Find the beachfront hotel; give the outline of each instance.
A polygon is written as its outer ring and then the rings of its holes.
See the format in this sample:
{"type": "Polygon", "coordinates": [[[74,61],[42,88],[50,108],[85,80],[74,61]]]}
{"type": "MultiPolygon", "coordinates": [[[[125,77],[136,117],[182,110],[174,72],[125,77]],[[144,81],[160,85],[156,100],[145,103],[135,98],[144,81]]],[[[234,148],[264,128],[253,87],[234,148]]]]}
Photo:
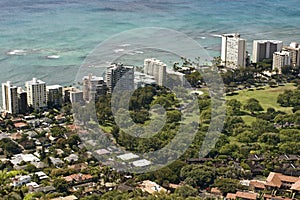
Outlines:
{"type": "Polygon", "coordinates": [[[154,58],[144,59],[144,73],[151,76],[155,76],[154,77],[158,85],[163,86],[165,85],[166,81],[167,72],[166,71],[166,64],[165,64],[159,60],[158,60],[154,58]]]}
{"type": "Polygon", "coordinates": [[[27,98],[28,104],[30,107],[31,105],[33,109],[37,109],[38,110],[47,106],[46,87],[46,83],[40,80],[38,80],[35,78],[34,77],[31,81],[27,81],[25,84],[27,93],[27,98]]]}
{"type": "Polygon", "coordinates": [[[101,95],[105,95],[107,92],[107,86],[105,82],[103,77],[100,77],[94,76],[91,74],[87,75],[89,76],[84,76],[82,80],[83,84],[83,89],[82,87],[83,93],[83,99],[88,102],[94,100],[94,101],[98,101],[98,100],[101,95]]]}
{"type": "Polygon", "coordinates": [[[281,51],[279,52],[275,52],[273,55],[273,64],[272,68],[274,72],[275,71],[277,70],[278,74],[282,74],[282,68],[285,66],[287,66],[291,64],[290,53],[291,52],[285,51],[281,51]]]}
{"type": "Polygon", "coordinates": [[[285,51],[291,52],[290,53],[290,63],[291,61],[290,65],[294,67],[300,66],[300,48],[299,44],[295,42],[291,42],[289,46],[283,46],[282,50],[285,51]]]}
{"type": "Polygon", "coordinates": [[[134,88],[134,67],[132,66],[125,66],[122,64],[112,64],[111,66],[107,68],[106,73],[106,82],[109,94],[110,93],[112,93],[118,82],[118,89],[123,90],[133,90],[134,88]]]}
{"type": "Polygon", "coordinates": [[[243,39],[241,39],[239,34],[235,33],[231,34],[223,34],[222,36],[222,40],[221,57],[223,65],[226,67],[236,69],[234,68],[242,67],[246,66],[246,60],[247,56],[246,51],[246,41],[243,39]]]}
{"type": "Polygon", "coordinates": [[[273,57],[273,53],[277,52],[281,50],[283,45],[283,42],[278,40],[255,40],[254,39],[253,44],[252,63],[257,63],[262,61],[265,59],[272,59],[273,57]]]}
{"type": "Polygon", "coordinates": [[[46,86],[47,98],[47,102],[49,105],[58,106],[62,106],[63,100],[63,87],[60,85],[49,85],[51,86],[46,86]]]}
{"type": "Polygon", "coordinates": [[[2,83],[2,91],[3,107],[4,111],[11,114],[18,114],[19,112],[19,103],[18,96],[17,87],[12,85],[13,84],[9,81],[5,82],[7,83],[2,83]]]}

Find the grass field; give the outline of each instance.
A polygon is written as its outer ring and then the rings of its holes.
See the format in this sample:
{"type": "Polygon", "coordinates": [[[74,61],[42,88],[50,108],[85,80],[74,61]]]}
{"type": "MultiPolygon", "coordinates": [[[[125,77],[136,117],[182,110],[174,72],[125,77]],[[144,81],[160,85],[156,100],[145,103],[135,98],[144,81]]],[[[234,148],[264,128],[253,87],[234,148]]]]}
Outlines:
{"type": "Polygon", "coordinates": [[[278,95],[284,92],[284,90],[293,89],[297,88],[292,84],[288,84],[284,86],[279,86],[275,88],[271,88],[268,86],[260,90],[254,89],[252,90],[254,91],[246,90],[239,91],[237,95],[231,96],[227,96],[226,99],[228,100],[232,99],[236,99],[240,101],[242,104],[246,103],[247,99],[252,98],[254,98],[258,100],[266,112],[267,108],[271,107],[277,110],[280,110],[284,112],[290,113],[292,108],[281,107],[277,102],[277,99],[278,95]]]}
{"type": "MultiPolygon", "coordinates": [[[[292,113],[292,108],[290,107],[282,107],[277,103],[277,99],[278,95],[284,92],[286,90],[293,89],[297,88],[292,84],[287,84],[283,86],[279,86],[275,88],[272,88],[268,86],[258,90],[254,88],[254,89],[243,90],[236,92],[238,93],[237,95],[229,96],[226,97],[226,100],[235,99],[239,100],[242,104],[245,104],[248,99],[253,98],[257,99],[260,103],[266,112],[267,108],[271,107],[278,111],[282,111],[288,113],[292,113]]],[[[245,115],[241,117],[243,118],[243,119],[247,124],[251,124],[254,120],[255,122],[255,118],[249,115],[245,115]]]]}

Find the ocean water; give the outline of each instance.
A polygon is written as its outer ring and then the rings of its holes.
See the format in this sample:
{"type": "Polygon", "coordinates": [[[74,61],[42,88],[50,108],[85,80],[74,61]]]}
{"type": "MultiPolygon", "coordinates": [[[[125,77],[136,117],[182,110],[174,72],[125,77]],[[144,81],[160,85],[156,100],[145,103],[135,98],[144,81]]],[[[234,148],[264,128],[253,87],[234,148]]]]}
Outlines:
{"type": "MultiPolygon", "coordinates": [[[[161,27],[173,29],[184,33],[198,42],[207,50],[210,56],[218,56],[220,52],[221,41],[219,35],[224,33],[239,32],[247,41],[248,50],[251,54],[252,39],[274,39],[283,40],[286,45],[293,41],[300,42],[300,11],[299,0],[262,0],[164,0],[65,0],[0,0],[0,81],[4,82],[8,80],[19,86],[24,86],[24,82],[34,77],[41,79],[50,84],[72,85],[74,82],[77,71],[87,55],[101,42],[120,32],[136,28],[149,27],[161,27]]],[[[169,63],[172,61],[164,61],[169,63]]]]}

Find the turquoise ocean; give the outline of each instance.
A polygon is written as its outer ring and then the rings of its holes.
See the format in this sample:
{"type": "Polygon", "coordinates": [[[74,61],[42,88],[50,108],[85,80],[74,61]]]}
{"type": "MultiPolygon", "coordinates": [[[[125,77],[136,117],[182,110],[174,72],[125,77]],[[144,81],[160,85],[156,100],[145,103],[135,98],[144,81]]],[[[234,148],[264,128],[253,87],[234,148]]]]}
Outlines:
{"type": "Polygon", "coordinates": [[[145,27],[161,27],[173,29],[184,33],[199,42],[208,52],[211,57],[220,55],[221,41],[219,35],[224,33],[239,32],[247,41],[248,50],[251,54],[252,39],[275,39],[282,40],[286,45],[293,41],[300,42],[300,0],[294,0],[251,0],[146,0],[10,0],[0,0],[0,81],[4,82],[8,80],[19,86],[24,86],[24,82],[36,77],[45,81],[49,84],[69,85],[73,83],[78,69],[85,58],[100,42],[107,39],[111,36],[130,29],[145,27]]]}

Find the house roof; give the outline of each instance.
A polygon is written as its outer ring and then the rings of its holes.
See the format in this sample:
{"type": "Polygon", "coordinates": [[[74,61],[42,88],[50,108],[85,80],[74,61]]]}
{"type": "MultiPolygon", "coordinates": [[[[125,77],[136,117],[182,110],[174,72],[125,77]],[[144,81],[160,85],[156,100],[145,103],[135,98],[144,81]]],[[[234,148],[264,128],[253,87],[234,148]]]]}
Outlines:
{"type": "Polygon", "coordinates": [[[295,183],[296,182],[300,180],[300,178],[298,177],[288,176],[284,175],[280,175],[281,180],[285,182],[295,183]]]}
{"type": "Polygon", "coordinates": [[[24,122],[16,122],[18,123],[14,123],[14,126],[17,128],[22,128],[27,127],[27,124],[24,122]]]}
{"type": "Polygon", "coordinates": [[[300,178],[298,177],[296,177],[284,175],[280,173],[271,172],[268,177],[266,181],[266,185],[274,187],[279,187],[277,188],[281,187],[282,183],[282,182],[295,183],[300,180],[300,178]]]}
{"type": "Polygon", "coordinates": [[[242,192],[236,192],[236,197],[246,199],[252,200],[256,200],[256,199],[258,195],[257,193],[242,192]]]}
{"type": "Polygon", "coordinates": [[[222,192],[216,187],[212,188],[211,189],[211,193],[220,194],[222,194],[222,192]]]}
{"type": "Polygon", "coordinates": [[[227,193],[226,198],[227,199],[236,199],[236,194],[231,193],[227,193]]]}
{"type": "Polygon", "coordinates": [[[269,176],[268,176],[266,181],[266,185],[273,187],[277,187],[280,188],[282,183],[280,177],[279,178],[279,173],[270,172],[269,176]]]}
{"type": "Polygon", "coordinates": [[[73,180],[77,182],[86,180],[94,178],[89,174],[73,174],[65,177],[63,178],[68,182],[74,181],[73,180]]]}
{"type": "Polygon", "coordinates": [[[176,189],[180,187],[180,185],[176,184],[174,184],[170,183],[169,185],[169,189],[170,188],[176,189]]]}
{"type": "Polygon", "coordinates": [[[291,186],[291,189],[294,190],[300,191],[300,178],[298,181],[291,186]]]}
{"type": "Polygon", "coordinates": [[[156,193],[154,192],[159,192],[164,191],[162,192],[167,192],[167,190],[156,183],[149,180],[145,180],[145,182],[144,180],[140,186],[141,189],[151,194],[156,193]]]}
{"type": "Polygon", "coordinates": [[[261,189],[265,189],[265,182],[256,180],[251,180],[249,184],[249,185],[254,187],[257,188],[261,189]]]}
{"type": "Polygon", "coordinates": [[[71,196],[61,197],[50,199],[53,200],[77,200],[78,198],[74,195],[69,195],[71,196]]]}

